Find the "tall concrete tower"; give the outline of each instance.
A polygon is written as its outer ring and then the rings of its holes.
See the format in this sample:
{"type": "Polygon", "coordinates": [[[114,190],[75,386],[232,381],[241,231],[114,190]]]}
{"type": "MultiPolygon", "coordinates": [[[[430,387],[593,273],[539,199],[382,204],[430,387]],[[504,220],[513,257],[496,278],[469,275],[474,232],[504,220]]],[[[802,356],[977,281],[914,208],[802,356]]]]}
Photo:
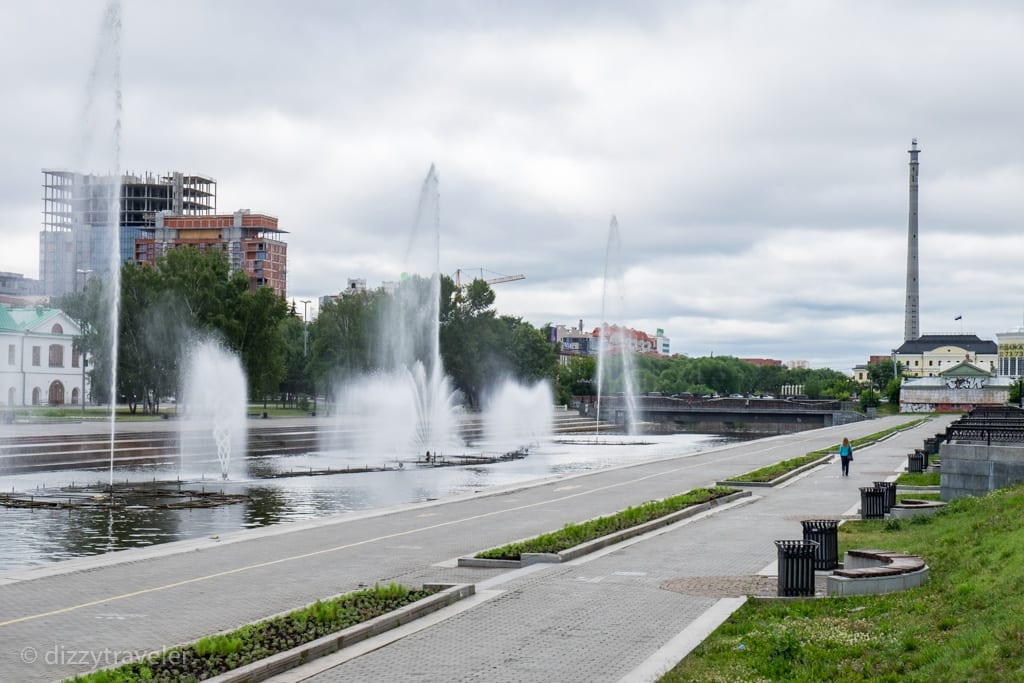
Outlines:
{"type": "Polygon", "coordinates": [[[907,267],[905,321],[905,330],[904,337],[905,341],[917,340],[920,336],[919,319],[919,271],[918,248],[918,182],[919,168],[917,139],[913,138],[910,153],[909,171],[909,205],[907,267]]]}

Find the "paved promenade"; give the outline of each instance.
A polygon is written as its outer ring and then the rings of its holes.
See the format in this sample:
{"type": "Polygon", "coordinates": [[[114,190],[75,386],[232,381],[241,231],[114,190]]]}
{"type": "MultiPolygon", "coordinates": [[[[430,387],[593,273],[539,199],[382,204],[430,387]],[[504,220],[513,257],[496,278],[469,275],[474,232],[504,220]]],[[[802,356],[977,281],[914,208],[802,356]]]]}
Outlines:
{"type": "Polygon", "coordinates": [[[648,681],[674,662],[742,602],[741,594],[775,593],[772,579],[757,578],[776,558],[775,539],[801,538],[800,519],[856,513],[860,486],[891,477],[906,464],[906,454],[946,426],[947,419],[935,420],[857,453],[848,479],[840,477],[838,464],[821,467],[776,489],[754,489],[754,497],[564,565],[538,565],[515,571],[456,568],[454,558],[652,499],[680,493],[716,480],[908,421],[900,416],[755,441],[701,453],[559,479],[513,489],[237,533],[0,574],[0,681],[54,681],[93,668],[91,662],[155,651],[377,582],[465,582],[477,584],[478,596],[391,634],[279,677],[276,681],[648,681]]]}

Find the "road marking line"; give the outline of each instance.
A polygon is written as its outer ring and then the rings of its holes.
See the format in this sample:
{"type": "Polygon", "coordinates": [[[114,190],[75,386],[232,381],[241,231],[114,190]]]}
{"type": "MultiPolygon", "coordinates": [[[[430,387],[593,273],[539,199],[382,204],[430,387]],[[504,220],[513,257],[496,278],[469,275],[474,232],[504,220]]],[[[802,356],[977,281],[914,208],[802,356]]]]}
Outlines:
{"type": "MultiPolygon", "coordinates": [[[[488,512],[430,525],[300,554],[288,556],[182,580],[107,597],[37,614],[19,617],[0,622],[0,628],[26,622],[64,614],[99,605],[181,587],[205,581],[332,553],[374,543],[495,516],[564,501],[669,475],[706,466],[703,461],[649,474],[636,478],[574,493],[560,497],[488,512]]],[[[741,451],[735,455],[717,458],[718,462],[750,456],[750,451],[741,451]]],[[[756,449],[755,452],[770,451],[780,447],[792,448],[792,442],[756,449]]],[[[799,444],[812,439],[796,439],[799,444]]]]}

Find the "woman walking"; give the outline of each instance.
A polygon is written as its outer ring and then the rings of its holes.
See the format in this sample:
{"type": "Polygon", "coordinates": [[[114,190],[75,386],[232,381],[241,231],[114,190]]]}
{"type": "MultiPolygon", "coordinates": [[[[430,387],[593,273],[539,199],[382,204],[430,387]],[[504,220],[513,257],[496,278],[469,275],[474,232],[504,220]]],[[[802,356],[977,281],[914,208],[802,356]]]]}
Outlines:
{"type": "Polygon", "coordinates": [[[842,444],[839,450],[842,472],[842,476],[849,476],[849,464],[853,459],[853,449],[848,438],[844,437],[842,444]]]}

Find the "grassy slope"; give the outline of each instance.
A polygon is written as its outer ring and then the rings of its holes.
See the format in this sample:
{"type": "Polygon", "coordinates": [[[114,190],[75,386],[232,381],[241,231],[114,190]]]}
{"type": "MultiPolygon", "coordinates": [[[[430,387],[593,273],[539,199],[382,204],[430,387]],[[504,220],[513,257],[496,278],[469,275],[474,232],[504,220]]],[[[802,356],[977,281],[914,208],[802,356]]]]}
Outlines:
{"type": "Polygon", "coordinates": [[[905,552],[923,557],[930,567],[930,582],[919,589],[881,596],[807,600],[751,600],[661,681],[1024,681],[1024,544],[1024,485],[979,498],[966,498],[952,503],[943,514],[919,523],[875,521],[846,523],[840,527],[840,548],[873,547],[905,552]]]}

